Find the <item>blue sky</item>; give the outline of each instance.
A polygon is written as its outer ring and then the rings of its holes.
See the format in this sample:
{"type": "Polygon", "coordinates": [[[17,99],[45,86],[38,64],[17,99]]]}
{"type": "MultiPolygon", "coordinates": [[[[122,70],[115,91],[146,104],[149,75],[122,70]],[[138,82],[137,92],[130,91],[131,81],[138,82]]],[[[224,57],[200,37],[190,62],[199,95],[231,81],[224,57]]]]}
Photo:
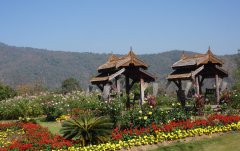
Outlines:
{"type": "Polygon", "coordinates": [[[127,53],[131,45],[137,54],[156,53],[176,49],[204,53],[210,45],[213,52],[220,55],[236,53],[240,46],[240,0],[134,0],[36,0],[6,0],[1,2],[0,9],[0,41],[10,45],[40,48],[46,48],[52,50],[58,50],[84,52],[127,53]]]}

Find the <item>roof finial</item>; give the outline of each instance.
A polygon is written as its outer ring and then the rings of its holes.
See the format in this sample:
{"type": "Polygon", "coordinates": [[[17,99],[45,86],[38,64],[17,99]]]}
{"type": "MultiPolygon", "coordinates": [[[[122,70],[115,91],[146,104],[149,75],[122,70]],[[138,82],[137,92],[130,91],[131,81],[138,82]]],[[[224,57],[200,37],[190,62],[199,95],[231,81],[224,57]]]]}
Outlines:
{"type": "Polygon", "coordinates": [[[211,51],[210,45],[206,54],[211,55],[213,55],[211,51]]]}
{"type": "Polygon", "coordinates": [[[130,51],[132,51],[132,46],[130,46],[130,51]]]}
{"type": "Polygon", "coordinates": [[[185,56],[185,51],[183,50],[182,52],[181,59],[183,59],[183,60],[187,58],[186,54],[185,56]]]}

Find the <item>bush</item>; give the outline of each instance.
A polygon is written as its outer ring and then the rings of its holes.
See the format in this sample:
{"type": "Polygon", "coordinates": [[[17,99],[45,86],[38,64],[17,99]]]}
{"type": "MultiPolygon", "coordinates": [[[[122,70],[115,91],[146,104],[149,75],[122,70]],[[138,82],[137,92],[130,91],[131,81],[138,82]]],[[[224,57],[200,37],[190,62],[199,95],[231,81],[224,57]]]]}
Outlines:
{"type": "Polygon", "coordinates": [[[42,105],[41,107],[40,100],[30,97],[21,98],[23,97],[17,97],[17,98],[5,100],[0,102],[0,119],[17,119],[20,117],[37,117],[43,114],[42,105]]]}
{"type": "Polygon", "coordinates": [[[62,90],[63,94],[70,93],[73,91],[76,91],[81,90],[80,85],[78,80],[74,78],[67,78],[69,79],[65,79],[62,83],[62,90]]]}
{"type": "Polygon", "coordinates": [[[44,114],[46,114],[46,121],[55,121],[55,119],[61,116],[64,112],[63,108],[64,104],[64,103],[60,97],[52,95],[51,95],[47,97],[46,97],[42,104],[42,109],[43,107],[44,114]]]}
{"type": "Polygon", "coordinates": [[[162,107],[171,107],[172,103],[178,103],[177,99],[175,99],[177,98],[172,96],[166,95],[160,95],[156,97],[157,101],[157,105],[161,106],[162,107]]]}
{"type": "Polygon", "coordinates": [[[0,101],[3,100],[10,98],[11,98],[17,95],[16,91],[14,90],[9,86],[5,85],[1,83],[0,84],[0,101]]]}
{"type": "Polygon", "coordinates": [[[125,104],[124,102],[126,98],[124,97],[118,97],[113,100],[109,102],[101,102],[98,108],[100,112],[100,115],[106,115],[110,116],[111,121],[114,123],[114,127],[115,126],[119,124],[121,119],[120,120],[121,115],[123,112],[125,108],[125,104]]]}
{"type": "Polygon", "coordinates": [[[102,103],[95,94],[91,94],[88,96],[81,92],[77,91],[70,94],[64,95],[60,94],[42,93],[41,95],[35,96],[25,96],[23,97],[19,96],[11,99],[0,101],[0,120],[3,119],[17,119],[20,117],[37,117],[43,115],[47,115],[46,120],[51,121],[53,121],[58,117],[64,114],[67,115],[69,114],[73,116],[77,114],[80,114],[79,109],[83,114],[87,112],[97,115],[101,114],[100,108],[102,103]]]}
{"type": "Polygon", "coordinates": [[[109,141],[110,139],[111,134],[113,126],[113,123],[111,123],[109,118],[105,116],[98,117],[84,116],[83,116],[78,119],[73,119],[65,120],[62,125],[62,127],[60,131],[66,139],[73,139],[77,141],[79,141],[80,144],[84,146],[91,144],[95,144],[102,143],[109,141]]]}
{"type": "Polygon", "coordinates": [[[240,91],[234,90],[231,97],[230,106],[234,109],[240,109],[240,91]]]}
{"type": "Polygon", "coordinates": [[[189,111],[187,111],[181,107],[180,103],[173,103],[172,106],[174,108],[165,110],[163,109],[159,106],[154,107],[146,104],[141,108],[133,108],[129,110],[123,112],[123,113],[119,118],[120,128],[123,129],[128,128],[143,127],[147,127],[151,125],[153,123],[158,124],[167,123],[170,121],[182,121],[186,120],[190,118],[191,112],[189,111]]]}

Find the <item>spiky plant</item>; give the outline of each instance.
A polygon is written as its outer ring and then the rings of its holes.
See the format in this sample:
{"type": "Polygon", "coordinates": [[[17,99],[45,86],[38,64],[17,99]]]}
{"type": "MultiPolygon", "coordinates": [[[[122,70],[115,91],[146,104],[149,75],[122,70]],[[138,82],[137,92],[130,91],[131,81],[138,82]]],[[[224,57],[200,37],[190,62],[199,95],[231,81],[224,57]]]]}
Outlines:
{"type": "Polygon", "coordinates": [[[111,131],[113,127],[113,123],[111,123],[109,118],[105,116],[97,117],[93,117],[86,115],[88,116],[84,116],[77,118],[79,119],[70,119],[63,122],[60,132],[66,139],[73,139],[78,141],[84,146],[90,144],[96,144],[105,142],[109,140],[111,135],[111,131]]]}

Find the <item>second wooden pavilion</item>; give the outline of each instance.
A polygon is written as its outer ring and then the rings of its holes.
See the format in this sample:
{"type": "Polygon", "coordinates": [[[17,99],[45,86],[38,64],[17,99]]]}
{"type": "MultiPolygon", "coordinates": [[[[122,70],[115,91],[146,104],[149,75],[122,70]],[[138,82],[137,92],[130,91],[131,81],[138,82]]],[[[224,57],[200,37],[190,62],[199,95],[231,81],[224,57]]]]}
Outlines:
{"type": "Polygon", "coordinates": [[[218,104],[219,102],[220,97],[219,90],[220,92],[219,86],[220,84],[219,79],[223,79],[224,77],[228,77],[228,73],[222,68],[223,62],[222,60],[218,58],[211,52],[210,47],[209,47],[208,51],[204,54],[198,54],[194,56],[191,57],[184,54],[182,55],[181,59],[172,65],[173,72],[167,76],[167,80],[170,81],[174,82],[178,88],[177,94],[178,98],[182,103],[183,106],[185,106],[185,94],[183,89],[182,88],[182,81],[184,80],[188,80],[192,81],[192,82],[195,87],[197,95],[202,94],[202,88],[204,80],[204,79],[211,78],[215,78],[215,88],[216,100],[218,104]]]}

